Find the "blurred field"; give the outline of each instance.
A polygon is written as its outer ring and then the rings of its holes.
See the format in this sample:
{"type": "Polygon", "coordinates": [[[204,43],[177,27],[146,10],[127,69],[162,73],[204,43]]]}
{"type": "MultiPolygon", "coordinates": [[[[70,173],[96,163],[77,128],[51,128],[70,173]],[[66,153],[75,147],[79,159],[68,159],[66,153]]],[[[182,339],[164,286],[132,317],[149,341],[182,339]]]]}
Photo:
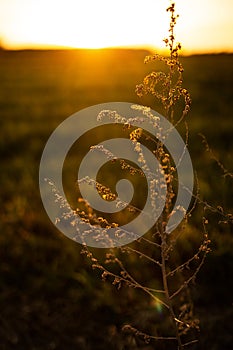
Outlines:
{"type": "MultiPolygon", "coordinates": [[[[114,101],[124,101],[150,105],[154,110],[158,107],[150,98],[140,99],[134,93],[135,87],[154,66],[142,64],[147,51],[122,50],[78,51],[0,51],[0,149],[1,155],[0,188],[1,214],[0,257],[0,349],[38,350],[55,349],[149,349],[154,349],[149,345],[135,345],[133,340],[120,333],[121,326],[125,323],[141,319],[142,324],[149,321],[147,316],[151,311],[147,299],[140,294],[124,290],[118,292],[110,284],[102,282],[80,253],[81,247],[60,234],[48,219],[39,196],[38,173],[40,158],[45,144],[52,131],[67,117],[80,109],[99,103],[114,101]]],[[[229,214],[233,208],[233,180],[225,176],[205,150],[198,133],[204,134],[216,155],[228,170],[233,172],[233,97],[232,93],[233,73],[233,55],[194,56],[182,58],[185,69],[184,84],[190,91],[193,102],[189,117],[190,151],[194,166],[199,178],[201,194],[204,199],[216,206],[223,206],[229,214]]],[[[212,223],[209,227],[213,250],[197,280],[196,309],[201,321],[201,335],[198,349],[232,350],[233,334],[233,294],[233,250],[232,225],[216,224],[220,218],[212,214],[212,223]]],[[[193,220],[193,232],[199,229],[201,218],[197,212],[193,220]]],[[[135,268],[140,269],[140,260],[135,268]]]]}

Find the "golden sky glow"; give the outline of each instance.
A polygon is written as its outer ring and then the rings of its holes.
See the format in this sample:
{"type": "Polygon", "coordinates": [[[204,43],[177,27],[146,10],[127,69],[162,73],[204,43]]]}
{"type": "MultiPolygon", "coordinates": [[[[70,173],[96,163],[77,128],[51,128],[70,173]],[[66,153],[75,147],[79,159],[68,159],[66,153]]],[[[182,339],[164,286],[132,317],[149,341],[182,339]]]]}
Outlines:
{"type": "MultiPolygon", "coordinates": [[[[162,39],[167,35],[169,17],[165,10],[169,4],[169,0],[0,0],[0,38],[3,45],[8,48],[31,48],[47,46],[60,46],[88,48],[96,48],[114,46],[140,46],[147,47],[152,46],[163,47],[162,39]]],[[[181,43],[186,52],[233,51],[233,0],[176,0],[177,10],[180,15],[177,26],[177,38],[181,43]]]]}

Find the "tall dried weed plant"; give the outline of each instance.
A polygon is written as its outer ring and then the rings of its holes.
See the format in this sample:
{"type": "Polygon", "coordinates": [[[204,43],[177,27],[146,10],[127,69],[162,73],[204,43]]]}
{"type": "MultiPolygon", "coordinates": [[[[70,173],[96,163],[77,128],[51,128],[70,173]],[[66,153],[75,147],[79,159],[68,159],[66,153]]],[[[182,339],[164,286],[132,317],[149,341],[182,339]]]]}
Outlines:
{"type": "MultiPolygon", "coordinates": [[[[93,268],[99,270],[104,281],[108,280],[119,289],[124,286],[140,290],[157,306],[153,312],[157,312],[162,309],[163,317],[167,321],[165,330],[157,325],[149,328],[154,330],[156,334],[150,334],[144,329],[139,329],[133,325],[124,325],[123,331],[136,337],[141,338],[147,343],[165,343],[166,348],[182,350],[196,345],[199,328],[199,320],[194,316],[193,305],[190,290],[190,286],[194,281],[209,251],[209,240],[207,230],[208,220],[203,216],[203,235],[194,253],[189,256],[177,253],[188,225],[188,220],[196,203],[199,199],[198,194],[194,195],[193,206],[186,215],[182,225],[172,233],[166,233],[166,225],[171,214],[175,196],[176,184],[176,169],[171,157],[159,140],[152,140],[154,144],[153,152],[162,166],[165,176],[167,189],[165,207],[161,216],[151,231],[133,243],[122,247],[104,250],[104,259],[97,258],[96,250],[85,246],[82,251],[90,260],[93,268]],[[138,270],[142,261],[150,268],[151,280],[147,283],[143,278],[143,272],[139,274],[135,273],[135,265],[138,270]],[[136,264],[127,264],[128,259],[136,264]]],[[[171,54],[167,57],[158,54],[145,57],[145,63],[162,62],[165,67],[164,71],[153,71],[144,78],[143,82],[136,87],[136,93],[140,97],[146,94],[152,95],[161,105],[166,118],[176,126],[185,120],[191,105],[190,93],[183,86],[183,67],[180,61],[179,54],[181,47],[180,43],[176,44],[174,30],[178,16],[175,11],[175,4],[173,3],[166,9],[170,14],[170,24],[168,38],[164,39],[165,44],[171,54]],[[182,102],[184,106],[180,115],[177,117],[175,107],[182,102]]],[[[90,224],[90,230],[100,227],[104,228],[117,227],[118,223],[111,223],[105,218],[99,217],[84,199],[79,198],[82,208],[76,210],[77,215],[81,216],[85,222],[90,224]]],[[[134,146],[142,165],[145,164],[139,142],[144,139],[150,140],[151,136],[140,128],[134,129],[128,124],[129,136],[134,146]]],[[[85,178],[81,180],[93,185],[93,181],[102,197],[107,200],[115,199],[115,195],[108,187],[93,180],[85,178]]],[[[126,119],[110,111],[103,111],[98,117],[99,121],[106,117],[114,121],[119,121],[126,127],[126,119]]],[[[121,168],[132,174],[138,173],[138,169],[121,159],[119,160],[121,168]]],[[[105,152],[109,159],[116,161],[116,157],[103,147],[98,146],[100,151],[105,152]]],[[[142,110],[146,118],[154,118],[149,107],[144,107],[142,110]]],[[[130,206],[127,208],[131,212],[138,209],[130,206]]],[[[66,213],[67,218],[75,215],[73,211],[70,215],[66,213]]],[[[133,108],[142,108],[137,105],[133,108]]],[[[57,194],[57,200],[61,200],[57,194]]],[[[72,224],[75,226],[75,219],[72,224]]],[[[63,206],[67,206],[64,201],[63,206]]]]}
{"type": "MultiPolygon", "coordinates": [[[[162,215],[149,234],[138,239],[136,243],[122,247],[111,249],[106,252],[105,261],[100,262],[88,248],[84,248],[83,252],[90,258],[93,268],[101,270],[102,280],[110,280],[112,284],[118,288],[125,286],[141,290],[157,305],[163,309],[163,314],[168,320],[167,334],[148,334],[144,330],[138,329],[131,325],[124,325],[123,330],[145,340],[145,342],[158,341],[168,342],[167,347],[182,350],[197,342],[196,334],[199,329],[199,323],[193,313],[193,306],[190,296],[189,285],[194,282],[197,274],[203,264],[209,249],[209,240],[206,228],[207,220],[203,217],[203,239],[193,255],[184,261],[176,261],[177,242],[183,234],[191,209],[182,227],[169,235],[166,231],[166,224],[169,219],[175,195],[175,176],[176,170],[170,156],[160,142],[156,141],[153,152],[162,165],[166,178],[167,191],[165,208],[162,215]],[[157,279],[161,279],[160,288],[156,289],[137,280],[134,271],[130,271],[127,265],[127,259],[122,258],[123,254],[135,256],[149,262],[153,266],[157,279]],[[153,250],[157,250],[156,255],[153,250]]],[[[175,12],[175,4],[173,3],[166,9],[170,14],[169,36],[164,41],[166,46],[169,50],[170,56],[166,57],[158,54],[145,57],[145,63],[160,61],[165,65],[165,71],[153,71],[144,78],[143,82],[136,87],[136,92],[139,97],[149,94],[155,97],[162,107],[166,118],[172,123],[176,125],[184,121],[190,109],[191,101],[190,94],[183,86],[183,67],[179,58],[181,47],[180,43],[176,44],[174,30],[178,16],[175,12]],[[182,99],[184,106],[182,113],[178,118],[175,114],[175,107],[182,99]]],[[[139,141],[146,135],[147,139],[151,137],[139,128],[130,132],[130,138],[137,148],[136,152],[140,153],[139,141]]],[[[96,217],[86,202],[87,209],[85,217],[90,218],[103,226],[103,222],[112,227],[105,219],[96,217]]],[[[110,190],[100,186],[99,190],[106,199],[113,195],[110,190]]],[[[122,166],[132,172],[136,170],[122,160],[122,166]]],[[[150,119],[150,108],[143,110],[150,119]]]]}

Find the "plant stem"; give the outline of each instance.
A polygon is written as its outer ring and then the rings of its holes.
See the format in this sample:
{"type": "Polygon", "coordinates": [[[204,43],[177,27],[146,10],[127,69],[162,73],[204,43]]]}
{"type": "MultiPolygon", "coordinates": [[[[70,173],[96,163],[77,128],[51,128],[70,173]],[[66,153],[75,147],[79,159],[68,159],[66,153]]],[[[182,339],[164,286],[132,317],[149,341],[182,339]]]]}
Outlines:
{"type": "Polygon", "coordinates": [[[177,341],[178,346],[178,350],[183,350],[183,347],[179,332],[175,314],[170,297],[168,283],[166,269],[166,248],[167,244],[166,239],[166,234],[164,231],[162,235],[161,234],[162,239],[161,258],[161,267],[163,283],[164,291],[165,291],[166,303],[169,307],[169,311],[171,319],[173,325],[175,330],[175,334],[177,341]]]}

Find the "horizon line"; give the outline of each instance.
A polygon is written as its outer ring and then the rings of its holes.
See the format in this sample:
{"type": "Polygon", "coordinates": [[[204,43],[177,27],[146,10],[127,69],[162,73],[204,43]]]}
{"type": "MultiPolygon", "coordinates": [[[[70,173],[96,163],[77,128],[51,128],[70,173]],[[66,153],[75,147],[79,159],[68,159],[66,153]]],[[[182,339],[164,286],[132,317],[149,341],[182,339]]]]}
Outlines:
{"type": "MultiPolygon", "coordinates": [[[[9,46],[1,45],[0,48],[1,51],[60,51],[58,50],[67,51],[73,51],[77,50],[90,51],[113,50],[141,50],[148,51],[155,54],[158,53],[167,56],[169,55],[169,49],[165,48],[158,47],[151,45],[123,45],[119,46],[93,47],[76,47],[61,45],[47,45],[41,44],[43,45],[31,45],[9,46]]],[[[180,52],[180,56],[200,55],[223,54],[233,54],[233,49],[211,49],[207,50],[201,49],[188,49],[182,48],[180,52]]]]}

